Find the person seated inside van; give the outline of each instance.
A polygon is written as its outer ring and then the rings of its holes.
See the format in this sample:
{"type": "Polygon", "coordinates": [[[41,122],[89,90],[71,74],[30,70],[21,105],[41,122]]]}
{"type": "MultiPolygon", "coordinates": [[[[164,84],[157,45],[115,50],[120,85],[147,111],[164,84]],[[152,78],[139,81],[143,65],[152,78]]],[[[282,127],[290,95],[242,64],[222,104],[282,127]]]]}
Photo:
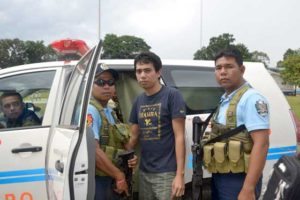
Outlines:
{"type": "Polygon", "coordinates": [[[13,91],[8,91],[10,92],[4,92],[0,97],[0,105],[4,115],[6,126],[6,128],[11,128],[29,126],[41,125],[41,121],[33,111],[27,109],[23,100],[22,96],[17,92],[13,91]]]}

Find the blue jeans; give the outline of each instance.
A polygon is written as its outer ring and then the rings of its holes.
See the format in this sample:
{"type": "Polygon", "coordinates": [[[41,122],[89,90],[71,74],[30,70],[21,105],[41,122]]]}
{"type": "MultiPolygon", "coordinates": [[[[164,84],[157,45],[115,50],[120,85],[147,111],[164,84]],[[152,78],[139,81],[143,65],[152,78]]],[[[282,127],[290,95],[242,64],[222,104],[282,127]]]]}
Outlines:
{"type": "MultiPolygon", "coordinates": [[[[229,173],[225,174],[217,173],[213,173],[212,176],[212,199],[215,200],[236,200],[242,188],[246,175],[245,173],[229,173]]],[[[262,183],[262,176],[257,184],[255,191],[256,198],[257,200],[259,196],[261,191],[262,183]]]]}
{"type": "Polygon", "coordinates": [[[120,198],[113,190],[112,188],[113,186],[113,181],[114,181],[111,177],[105,176],[95,176],[95,182],[96,186],[95,195],[95,200],[116,200],[120,198]]]}

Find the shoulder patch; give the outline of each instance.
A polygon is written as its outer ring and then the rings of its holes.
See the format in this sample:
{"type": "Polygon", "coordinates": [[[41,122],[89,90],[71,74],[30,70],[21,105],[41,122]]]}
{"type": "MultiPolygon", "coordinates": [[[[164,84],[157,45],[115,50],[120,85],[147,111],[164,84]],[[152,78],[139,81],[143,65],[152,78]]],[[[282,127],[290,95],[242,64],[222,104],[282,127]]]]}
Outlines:
{"type": "Polygon", "coordinates": [[[264,116],[266,116],[268,113],[268,107],[266,103],[262,100],[257,100],[255,106],[257,111],[259,115],[264,116]]]}
{"type": "Polygon", "coordinates": [[[87,117],[87,125],[90,126],[93,124],[93,118],[91,114],[88,114],[87,117]]]}

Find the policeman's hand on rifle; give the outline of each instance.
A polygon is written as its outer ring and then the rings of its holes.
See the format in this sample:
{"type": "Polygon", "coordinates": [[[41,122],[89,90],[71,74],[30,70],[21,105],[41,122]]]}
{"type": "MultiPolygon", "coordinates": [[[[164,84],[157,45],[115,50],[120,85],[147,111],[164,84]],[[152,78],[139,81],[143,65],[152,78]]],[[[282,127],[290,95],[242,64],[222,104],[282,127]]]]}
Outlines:
{"type": "Polygon", "coordinates": [[[116,184],[114,185],[116,185],[116,189],[113,190],[119,194],[123,193],[124,191],[126,195],[129,196],[128,187],[125,177],[124,173],[120,172],[120,173],[115,180],[116,184]]]}
{"type": "Polygon", "coordinates": [[[132,159],[128,160],[128,166],[133,169],[136,168],[138,162],[138,158],[135,154],[134,157],[132,159]]]}

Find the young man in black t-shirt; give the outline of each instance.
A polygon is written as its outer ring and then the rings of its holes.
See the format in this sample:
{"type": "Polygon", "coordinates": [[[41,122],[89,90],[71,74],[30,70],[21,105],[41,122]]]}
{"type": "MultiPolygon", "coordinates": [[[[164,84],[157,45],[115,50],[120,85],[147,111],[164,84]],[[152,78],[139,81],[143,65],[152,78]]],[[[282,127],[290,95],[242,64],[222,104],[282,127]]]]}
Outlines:
{"type": "Polygon", "coordinates": [[[132,135],[129,143],[133,148],[139,141],[141,149],[141,155],[139,185],[139,199],[150,200],[156,199],[163,200],[184,195],[184,177],[185,145],[184,135],[185,127],[185,104],[182,96],[176,89],[167,87],[160,84],[160,80],[162,64],[160,59],[156,54],[149,52],[139,54],[135,59],[134,66],[136,77],[138,82],[145,92],[138,96],[133,105],[130,117],[130,121],[132,124],[132,135]]]}

